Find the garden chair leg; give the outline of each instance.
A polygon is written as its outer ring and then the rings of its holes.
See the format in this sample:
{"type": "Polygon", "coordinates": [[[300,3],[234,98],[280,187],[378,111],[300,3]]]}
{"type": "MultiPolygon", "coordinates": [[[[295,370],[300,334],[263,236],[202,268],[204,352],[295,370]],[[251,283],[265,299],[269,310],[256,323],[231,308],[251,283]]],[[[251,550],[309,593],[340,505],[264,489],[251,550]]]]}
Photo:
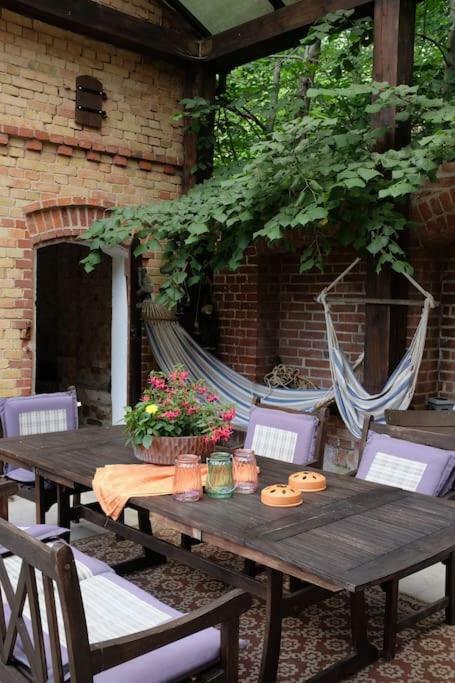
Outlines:
{"type": "Polygon", "coordinates": [[[238,679],[239,636],[239,617],[221,625],[221,661],[224,673],[224,679],[225,683],[237,683],[238,679]]]}
{"type": "Polygon", "coordinates": [[[450,625],[455,625],[455,553],[451,553],[446,563],[446,571],[445,594],[449,599],[449,603],[446,608],[446,615],[445,613],[446,622],[450,625]]]}
{"type": "Polygon", "coordinates": [[[46,505],[45,498],[45,492],[44,479],[37,473],[35,473],[35,515],[37,524],[44,524],[45,522],[46,505]]]}
{"type": "Polygon", "coordinates": [[[397,629],[398,610],[399,588],[399,582],[396,578],[384,584],[384,588],[386,596],[384,626],[383,649],[383,657],[388,661],[393,659],[396,651],[397,629]]]}

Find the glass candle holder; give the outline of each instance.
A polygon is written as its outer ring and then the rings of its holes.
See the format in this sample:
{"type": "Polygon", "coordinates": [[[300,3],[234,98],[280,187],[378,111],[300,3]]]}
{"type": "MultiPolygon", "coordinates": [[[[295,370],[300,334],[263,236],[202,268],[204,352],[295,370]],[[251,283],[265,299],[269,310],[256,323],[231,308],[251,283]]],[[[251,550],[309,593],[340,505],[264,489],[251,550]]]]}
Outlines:
{"type": "Polygon", "coordinates": [[[234,479],[236,492],[246,494],[254,493],[258,487],[258,476],[255,452],[250,449],[239,448],[234,450],[233,465],[234,479]]]}
{"type": "Polygon", "coordinates": [[[193,502],[201,499],[203,492],[200,465],[200,456],[189,454],[178,455],[175,461],[175,470],[173,484],[173,495],[175,499],[181,502],[193,502]]]}
{"type": "Polygon", "coordinates": [[[233,476],[232,455],[225,452],[216,452],[206,459],[208,468],[206,486],[206,492],[209,497],[219,499],[224,499],[232,497],[235,488],[233,476]]]}

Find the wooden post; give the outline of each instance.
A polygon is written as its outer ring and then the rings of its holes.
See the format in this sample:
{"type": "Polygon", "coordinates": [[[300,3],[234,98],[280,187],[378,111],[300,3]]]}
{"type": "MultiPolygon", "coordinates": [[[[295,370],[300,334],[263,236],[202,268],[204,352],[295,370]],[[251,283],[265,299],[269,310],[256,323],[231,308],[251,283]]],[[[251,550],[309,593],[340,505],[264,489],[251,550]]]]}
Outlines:
{"type": "MultiPolygon", "coordinates": [[[[391,85],[411,84],[412,80],[415,25],[415,0],[376,0],[374,16],[374,52],[373,77],[375,81],[387,82],[391,85]]],[[[371,393],[380,391],[404,352],[406,343],[406,331],[407,309],[401,306],[370,305],[366,305],[365,328],[365,345],[364,384],[371,393]]],[[[389,269],[385,268],[376,276],[374,261],[369,259],[366,287],[366,297],[379,298],[397,298],[406,296],[407,284],[404,278],[397,276],[389,269]]],[[[409,141],[409,127],[402,124],[395,126],[395,111],[393,107],[381,112],[376,121],[377,125],[390,125],[389,131],[378,143],[378,149],[382,151],[391,148],[399,148],[409,141]]],[[[402,246],[406,247],[406,237],[404,237],[402,246]]]]}
{"type": "MultiPolygon", "coordinates": [[[[185,195],[196,183],[210,177],[213,169],[213,149],[207,148],[201,152],[199,145],[198,135],[188,128],[189,120],[184,121],[185,129],[183,139],[183,166],[182,191],[185,195]],[[205,165],[205,169],[197,173],[192,172],[197,163],[202,160],[205,165]]],[[[202,97],[210,101],[214,100],[216,89],[216,73],[211,68],[200,66],[195,66],[187,70],[187,77],[185,85],[184,98],[202,97]]],[[[199,134],[210,135],[210,125],[214,126],[212,120],[206,130],[201,131],[199,134]]]]}

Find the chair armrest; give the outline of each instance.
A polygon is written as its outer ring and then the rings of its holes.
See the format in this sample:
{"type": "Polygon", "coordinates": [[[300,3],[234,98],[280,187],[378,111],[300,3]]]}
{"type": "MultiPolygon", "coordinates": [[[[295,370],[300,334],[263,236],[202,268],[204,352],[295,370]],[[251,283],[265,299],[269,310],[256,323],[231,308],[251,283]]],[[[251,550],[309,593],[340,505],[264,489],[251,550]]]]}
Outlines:
{"type": "Polygon", "coordinates": [[[0,480],[0,518],[8,521],[8,498],[16,494],[18,490],[18,485],[14,482],[1,477],[0,480]]]}
{"type": "Polygon", "coordinates": [[[240,590],[233,590],[205,606],[178,618],[169,621],[157,627],[130,635],[94,644],[90,646],[92,657],[92,671],[94,675],[171,643],[213,626],[226,623],[239,618],[240,614],[248,610],[252,602],[251,596],[240,590]]]}
{"type": "Polygon", "coordinates": [[[4,478],[0,478],[0,498],[7,498],[12,496],[16,494],[18,490],[18,485],[14,482],[4,478]]]}

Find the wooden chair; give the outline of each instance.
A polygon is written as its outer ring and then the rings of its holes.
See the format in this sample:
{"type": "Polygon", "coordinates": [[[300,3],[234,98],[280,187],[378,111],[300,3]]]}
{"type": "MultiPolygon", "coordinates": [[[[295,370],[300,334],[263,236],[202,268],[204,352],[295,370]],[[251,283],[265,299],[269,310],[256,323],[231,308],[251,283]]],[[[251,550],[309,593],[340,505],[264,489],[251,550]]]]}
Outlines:
{"type": "Polygon", "coordinates": [[[455,411],[416,410],[385,410],[385,420],[388,425],[416,429],[443,434],[455,435],[455,411]]]}
{"type": "MultiPolygon", "coordinates": [[[[0,399],[0,418],[2,435],[6,437],[25,436],[35,434],[42,434],[57,431],[70,431],[78,428],[78,409],[76,391],[72,386],[68,391],[49,394],[38,394],[30,396],[16,397],[0,399]]],[[[3,469],[4,475],[19,485],[18,495],[36,504],[36,517],[38,523],[44,523],[46,513],[53,504],[57,503],[59,508],[59,523],[64,523],[61,507],[65,504],[59,497],[56,487],[36,475],[30,470],[22,467],[9,464],[4,464],[3,469]]]]}
{"type": "Polygon", "coordinates": [[[322,408],[310,413],[287,408],[268,405],[262,402],[257,396],[253,401],[252,409],[245,439],[245,447],[254,449],[258,455],[280,459],[297,464],[302,464],[302,467],[308,466],[322,468],[323,464],[328,407],[322,408]],[[274,454],[279,448],[273,434],[273,430],[286,434],[290,432],[298,436],[291,442],[287,443],[281,458],[274,454]],[[258,430],[265,426],[267,430],[262,434],[258,434],[258,430]]]}
{"type": "MultiPolygon", "coordinates": [[[[355,476],[372,481],[432,495],[438,495],[450,498],[454,496],[453,489],[455,470],[455,434],[442,434],[414,428],[374,423],[371,415],[365,418],[359,449],[359,465],[355,476]],[[407,460],[410,466],[403,468],[398,465],[399,480],[394,485],[393,458],[407,460]],[[392,463],[392,471],[386,472],[387,461],[392,463]],[[392,437],[393,441],[379,439],[381,435],[392,437]],[[381,457],[380,462],[376,462],[377,455],[381,457]],[[426,460],[427,466],[419,468],[426,460]]],[[[391,660],[395,656],[397,633],[413,625],[422,619],[442,609],[446,609],[446,622],[455,626],[455,613],[451,607],[455,590],[455,565],[453,554],[439,559],[446,565],[446,588],[444,597],[403,618],[398,619],[399,593],[399,579],[392,579],[384,585],[386,596],[383,654],[386,659],[391,660]]]]}
{"type": "Polygon", "coordinates": [[[148,594],[111,572],[87,578],[79,576],[72,548],[60,540],[50,546],[37,540],[0,518],[0,543],[11,552],[9,556],[0,556],[0,585],[3,602],[0,606],[0,680],[4,683],[43,683],[50,681],[61,683],[69,678],[74,683],[96,683],[99,673],[109,670],[110,683],[140,683],[152,675],[154,669],[168,672],[170,680],[181,680],[201,674],[205,681],[235,683],[238,679],[238,638],[239,616],[251,606],[251,597],[238,589],[189,614],[169,618],[170,609],[148,594]],[[101,633],[109,633],[111,628],[125,628],[125,608],[131,600],[130,610],[136,609],[144,620],[148,611],[157,623],[150,628],[100,640],[96,639],[98,611],[106,599],[101,590],[124,593],[123,607],[115,602],[109,608],[110,622],[101,624],[101,633]],[[173,666],[181,672],[175,679],[172,674],[173,666]],[[198,660],[209,661],[203,666],[197,665],[198,660]],[[221,623],[221,633],[212,627],[221,623]]]}

